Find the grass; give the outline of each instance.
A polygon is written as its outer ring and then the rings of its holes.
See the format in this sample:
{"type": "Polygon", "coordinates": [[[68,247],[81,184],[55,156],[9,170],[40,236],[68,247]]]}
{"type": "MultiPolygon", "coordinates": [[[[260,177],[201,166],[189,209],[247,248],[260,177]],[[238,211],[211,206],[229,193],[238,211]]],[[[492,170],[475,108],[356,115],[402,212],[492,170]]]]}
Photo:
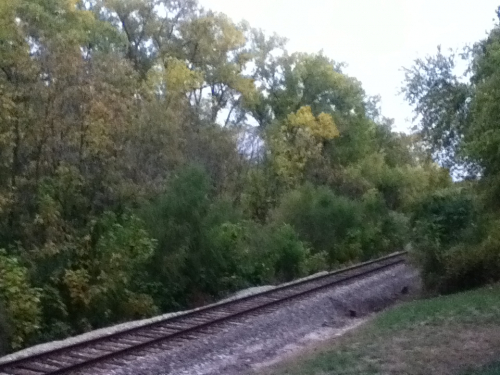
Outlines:
{"type": "Polygon", "coordinates": [[[415,301],[400,305],[391,310],[381,314],[363,327],[318,349],[314,353],[304,354],[301,357],[262,372],[262,374],[277,375],[382,374],[400,374],[417,375],[432,374],[455,375],[500,375],[500,290],[500,286],[494,286],[449,296],[443,296],[432,299],[415,301]]]}
{"type": "Polygon", "coordinates": [[[482,367],[478,369],[472,370],[465,372],[460,375],[500,375],[500,362],[494,362],[482,367]]]}

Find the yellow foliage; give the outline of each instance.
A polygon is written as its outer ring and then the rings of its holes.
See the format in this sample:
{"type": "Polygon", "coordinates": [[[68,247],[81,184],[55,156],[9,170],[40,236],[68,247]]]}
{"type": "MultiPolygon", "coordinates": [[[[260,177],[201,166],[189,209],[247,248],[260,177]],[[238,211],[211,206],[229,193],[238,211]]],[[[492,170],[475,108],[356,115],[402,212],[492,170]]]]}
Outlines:
{"type": "Polygon", "coordinates": [[[339,132],[331,116],[322,112],[318,117],[314,117],[310,106],[304,106],[295,113],[290,114],[279,129],[279,132],[271,137],[271,150],[273,154],[273,161],[276,173],[288,185],[293,185],[300,181],[306,166],[309,161],[317,159],[321,156],[324,141],[330,140],[339,136],[339,132]]]}
{"type": "Polygon", "coordinates": [[[148,73],[146,85],[152,93],[161,93],[167,98],[178,97],[184,94],[197,89],[201,86],[204,78],[202,72],[189,69],[185,63],[175,58],[166,58],[162,66],[158,65],[148,73]]]}
{"type": "Polygon", "coordinates": [[[256,104],[259,99],[257,90],[254,82],[252,79],[248,78],[239,75],[234,78],[233,88],[240,93],[243,97],[244,105],[249,106],[256,104]]]}
{"type": "Polygon", "coordinates": [[[90,285],[90,276],[87,271],[83,269],[77,270],[66,270],[63,279],[64,283],[68,289],[73,303],[80,303],[87,307],[91,301],[90,285]]]}
{"type": "Polygon", "coordinates": [[[11,29],[6,26],[12,26],[13,22],[13,13],[17,7],[19,2],[15,0],[5,1],[0,2],[0,27],[0,35],[2,39],[6,37],[11,29]]]}
{"type": "Polygon", "coordinates": [[[198,88],[201,84],[203,80],[203,74],[200,72],[193,71],[188,68],[185,63],[174,58],[170,58],[167,63],[164,75],[164,79],[167,87],[167,93],[182,94],[198,88]]]}
{"type": "Polygon", "coordinates": [[[207,59],[217,58],[222,53],[224,54],[231,50],[235,50],[245,45],[246,41],[244,34],[226,15],[210,13],[208,15],[198,18],[185,28],[185,33],[199,41],[197,45],[198,49],[200,55],[207,59]]]}
{"type": "Polygon", "coordinates": [[[287,131],[294,129],[302,129],[309,132],[314,137],[318,140],[330,140],[339,136],[339,132],[335,124],[331,115],[322,112],[318,117],[315,117],[312,112],[310,106],[305,106],[300,108],[297,112],[288,115],[286,123],[287,131]]]}
{"type": "MultiPolygon", "coordinates": [[[[0,63],[5,66],[15,63],[20,65],[21,59],[26,59],[29,55],[28,51],[16,47],[24,44],[23,35],[21,35],[20,29],[16,23],[16,12],[19,5],[19,1],[14,0],[10,1],[0,1],[0,41],[3,41],[0,44],[0,63]]],[[[2,92],[2,97],[4,97],[7,93],[2,92]]],[[[5,91],[3,87],[1,91],[5,91]]]]}

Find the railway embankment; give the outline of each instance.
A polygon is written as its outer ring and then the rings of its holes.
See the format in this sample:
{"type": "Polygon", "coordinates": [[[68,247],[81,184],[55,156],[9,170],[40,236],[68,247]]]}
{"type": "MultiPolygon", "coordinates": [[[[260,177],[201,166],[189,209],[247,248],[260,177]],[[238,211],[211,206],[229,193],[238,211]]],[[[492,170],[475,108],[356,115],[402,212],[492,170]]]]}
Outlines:
{"type": "MultiPolygon", "coordinates": [[[[115,374],[238,374],[251,370],[256,370],[299,351],[315,342],[339,335],[361,324],[374,312],[379,311],[401,299],[408,298],[419,289],[419,273],[406,263],[403,255],[395,255],[384,259],[357,266],[331,274],[316,275],[309,280],[304,280],[264,291],[256,289],[257,294],[243,297],[239,292],[236,301],[225,301],[213,307],[192,313],[178,315],[172,320],[156,317],[157,321],[138,322],[112,329],[124,333],[113,333],[105,340],[95,340],[106,335],[104,331],[89,333],[86,337],[73,338],[75,347],[38,357],[30,362],[20,362],[17,366],[44,373],[65,373],[72,363],[94,358],[98,360],[88,362],[96,366],[78,368],[70,373],[115,374]],[[126,349],[125,356],[115,356],[112,351],[126,349]],[[76,344],[82,340],[90,340],[83,346],[76,344]],[[109,357],[110,361],[104,361],[102,355],[109,357]],[[150,340],[155,340],[156,345],[149,345],[150,340]]],[[[62,343],[52,343],[54,349],[71,343],[67,341],[62,343]]],[[[7,370],[17,374],[13,366],[7,370]]],[[[39,347],[35,350],[47,349],[39,347]]]]}
{"type": "Polygon", "coordinates": [[[493,285],[481,289],[429,299],[418,300],[403,304],[378,315],[358,329],[347,333],[340,339],[327,341],[303,351],[275,365],[260,371],[259,375],[268,375],[351,374],[403,374],[412,375],[429,374],[452,375],[500,375],[500,285],[493,285]]]}

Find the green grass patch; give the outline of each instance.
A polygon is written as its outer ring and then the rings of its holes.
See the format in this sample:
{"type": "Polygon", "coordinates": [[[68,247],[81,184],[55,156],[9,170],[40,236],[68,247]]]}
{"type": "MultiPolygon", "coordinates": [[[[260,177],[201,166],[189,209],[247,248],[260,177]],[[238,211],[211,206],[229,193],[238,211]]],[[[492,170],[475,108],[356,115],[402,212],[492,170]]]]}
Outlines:
{"type": "Polygon", "coordinates": [[[399,306],[378,316],[373,323],[373,328],[380,331],[406,329],[411,326],[434,325],[441,325],[447,322],[467,324],[470,323],[500,323],[500,286],[495,286],[446,296],[442,296],[431,299],[413,301],[399,306]]]}
{"type": "Polygon", "coordinates": [[[370,374],[406,374],[411,375],[432,374],[469,375],[500,375],[500,363],[494,361],[500,359],[500,285],[472,291],[402,304],[378,316],[362,328],[330,343],[318,353],[299,358],[263,373],[275,375],[288,375],[370,374]]]}
{"type": "Polygon", "coordinates": [[[500,375],[500,361],[496,361],[494,362],[489,364],[478,369],[472,370],[467,371],[460,375],[500,375]]]}

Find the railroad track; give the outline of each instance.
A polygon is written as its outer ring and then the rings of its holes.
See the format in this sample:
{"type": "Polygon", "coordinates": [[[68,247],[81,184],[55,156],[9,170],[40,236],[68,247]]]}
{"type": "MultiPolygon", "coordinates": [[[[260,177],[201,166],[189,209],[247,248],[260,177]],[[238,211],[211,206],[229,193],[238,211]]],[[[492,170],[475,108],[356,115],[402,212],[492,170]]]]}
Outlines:
{"type": "Polygon", "coordinates": [[[95,366],[99,368],[107,365],[126,366],[128,362],[148,354],[160,353],[181,345],[187,341],[199,339],[202,335],[209,335],[218,331],[223,324],[236,324],[240,317],[261,314],[277,308],[284,303],[307,296],[318,291],[378,272],[405,261],[406,252],[400,252],[388,256],[311,278],[280,286],[264,292],[206,307],[184,314],[107,335],[64,347],[6,362],[0,364],[0,375],[44,375],[69,374],[83,368],[95,366]]]}

